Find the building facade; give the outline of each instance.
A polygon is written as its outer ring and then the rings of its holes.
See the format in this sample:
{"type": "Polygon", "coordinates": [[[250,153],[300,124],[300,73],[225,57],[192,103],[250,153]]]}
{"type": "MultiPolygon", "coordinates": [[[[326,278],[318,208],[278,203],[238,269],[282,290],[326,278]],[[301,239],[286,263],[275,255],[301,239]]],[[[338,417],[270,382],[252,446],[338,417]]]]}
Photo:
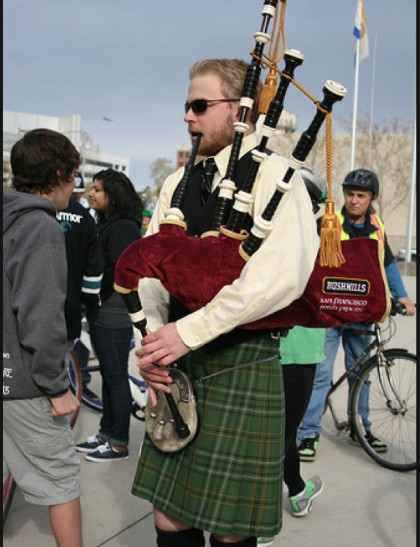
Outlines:
{"type": "Polygon", "coordinates": [[[7,184],[10,178],[10,151],[14,143],[18,140],[28,131],[38,128],[47,128],[61,133],[68,137],[81,154],[82,162],[80,167],[86,184],[90,183],[94,174],[100,170],[111,168],[125,173],[129,177],[129,157],[103,152],[97,147],[91,147],[89,136],[81,130],[81,116],[77,114],[59,117],[7,110],[3,110],[3,184],[7,184]]]}

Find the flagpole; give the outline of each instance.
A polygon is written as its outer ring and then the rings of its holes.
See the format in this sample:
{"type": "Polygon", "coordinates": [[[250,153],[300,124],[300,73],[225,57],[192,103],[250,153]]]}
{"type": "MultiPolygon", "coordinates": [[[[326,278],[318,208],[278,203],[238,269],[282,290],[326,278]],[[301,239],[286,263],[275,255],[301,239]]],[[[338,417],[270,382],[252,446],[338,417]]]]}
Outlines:
{"type": "Polygon", "coordinates": [[[413,130],[412,153],[411,179],[410,186],[409,210],[407,230],[406,253],[404,267],[404,274],[407,275],[407,263],[412,262],[412,237],[413,227],[414,205],[415,198],[416,176],[416,98],[416,67],[414,67],[414,96],[413,119],[413,130]]]}
{"type": "Polygon", "coordinates": [[[354,98],[353,109],[352,131],[351,140],[351,144],[350,167],[350,171],[354,170],[355,151],[356,139],[357,114],[358,92],[359,66],[360,46],[360,42],[359,38],[356,42],[355,68],[354,98]]]}
{"type": "Polygon", "coordinates": [[[371,150],[372,146],[373,128],[373,120],[374,98],[375,76],[376,57],[377,37],[377,32],[375,35],[374,49],[373,58],[372,73],[371,96],[370,118],[369,129],[369,145],[368,166],[371,166],[371,150]]]}

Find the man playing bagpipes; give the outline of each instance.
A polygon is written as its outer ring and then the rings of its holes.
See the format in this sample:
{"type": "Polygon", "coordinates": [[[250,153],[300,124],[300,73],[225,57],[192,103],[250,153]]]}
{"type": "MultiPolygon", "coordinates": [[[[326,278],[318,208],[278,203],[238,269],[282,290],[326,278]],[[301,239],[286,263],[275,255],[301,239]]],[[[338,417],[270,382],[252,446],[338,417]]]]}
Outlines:
{"type": "Polygon", "coordinates": [[[230,545],[255,546],[260,539],[278,535],[282,525],[282,489],[284,442],[284,399],[278,340],[291,326],[326,327],[362,320],[382,321],[391,309],[377,242],[365,238],[362,253],[350,242],[340,242],[332,194],[332,105],[347,94],[343,85],[328,79],[324,84],[322,101],[318,101],[293,79],[294,69],[304,61],[301,51],[284,49],[278,56],[280,39],[284,34],[285,0],[264,0],[263,20],[249,64],[237,59],[212,59],[192,65],[184,118],[193,142],[191,157],[186,166],[166,179],[145,237],[125,249],[116,266],[115,289],[122,294],[134,326],[142,336],[138,367],[150,390],[145,412],[146,432],[131,493],[153,503],[158,546],[204,546],[204,530],[210,533],[210,546],[230,545]],[[285,93],[291,80],[317,105],[316,115],[303,133],[288,160],[267,151],[268,138],[275,130],[282,111],[285,93]],[[325,118],[328,193],[319,242],[310,199],[298,171],[306,159],[325,118]],[[271,17],[277,20],[278,35],[270,41],[269,72],[263,90],[259,79],[264,45],[271,40],[267,31],[271,17]],[[258,142],[254,129],[258,111],[266,113],[258,142]],[[277,64],[284,54],[285,66],[277,89],[277,64]]]}
{"type": "MultiPolygon", "coordinates": [[[[273,218],[272,229],[257,252],[251,256],[234,282],[226,284],[209,303],[192,313],[167,293],[157,279],[140,279],[140,295],[150,331],[143,339],[138,366],[149,387],[149,397],[153,406],[160,391],[169,393],[171,378],[167,366],[174,363],[189,376],[195,386],[199,425],[195,438],[180,451],[165,453],[154,445],[149,435],[145,436],[132,489],[133,495],[150,500],[154,507],[159,546],[204,546],[203,530],[210,532],[211,546],[228,545],[255,546],[258,536],[274,536],[280,532],[282,521],[282,500],[284,409],[282,376],[278,353],[280,332],[275,329],[240,329],[240,325],[255,321],[287,306],[303,292],[313,267],[319,244],[311,203],[303,181],[296,170],[273,218]]],[[[238,59],[217,59],[198,62],[192,66],[184,118],[193,142],[201,133],[198,155],[204,158],[193,167],[182,209],[188,236],[199,236],[211,228],[219,184],[226,170],[235,131],[233,125],[240,117],[240,99],[248,64],[238,59]],[[210,194],[206,201],[200,192],[202,177],[208,158],[214,158],[216,167],[210,194]]],[[[271,154],[261,163],[252,192],[253,200],[244,228],[250,228],[253,218],[260,215],[276,188],[276,180],[284,175],[288,167],[287,159],[271,154]]],[[[244,120],[249,127],[244,133],[234,185],[241,188],[250,162],[250,151],[258,145],[255,133],[256,112],[261,85],[258,81],[255,99],[244,120]]],[[[157,233],[171,205],[171,199],[183,173],[181,169],[168,177],[162,188],[146,237],[157,233]]],[[[207,270],[223,267],[215,261],[202,266],[207,270]]],[[[199,289],[202,279],[185,280],[199,289]]]]}

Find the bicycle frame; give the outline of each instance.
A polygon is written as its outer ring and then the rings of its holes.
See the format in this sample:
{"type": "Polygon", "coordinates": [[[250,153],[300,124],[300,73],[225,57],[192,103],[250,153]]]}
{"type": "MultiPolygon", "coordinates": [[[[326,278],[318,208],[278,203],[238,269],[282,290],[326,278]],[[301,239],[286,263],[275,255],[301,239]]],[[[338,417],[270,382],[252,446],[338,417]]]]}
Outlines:
{"type": "MultiPolygon", "coordinates": [[[[382,391],[387,402],[387,406],[393,415],[404,414],[408,410],[406,402],[400,397],[399,392],[394,382],[394,379],[390,372],[391,368],[386,366],[388,360],[388,356],[391,356],[393,350],[378,352],[378,360],[379,364],[378,371],[379,380],[382,391]],[[392,407],[392,401],[394,398],[399,405],[392,407]],[[392,397],[390,394],[387,385],[389,386],[392,392],[392,397]],[[384,371],[386,374],[386,380],[385,382],[384,371]]],[[[404,349],[399,349],[399,351],[408,351],[404,349]]]]}
{"type": "Polygon", "coordinates": [[[403,348],[388,346],[396,331],[396,324],[392,316],[398,313],[405,316],[404,309],[395,308],[395,313],[390,315],[386,326],[376,323],[364,329],[357,329],[349,326],[348,330],[375,337],[336,381],[332,381],[325,401],[324,414],[329,408],[338,437],[344,431],[351,431],[352,444],[359,444],[372,459],[384,467],[397,471],[411,471],[416,469],[416,400],[415,396],[417,359],[416,355],[403,348]],[[346,419],[341,421],[333,403],[333,396],[345,381],[351,379],[351,386],[348,391],[346,402],[346,419]],[[366,427],[361,417],[362,408],[366,410],[366,403],[361,395],[367,388],[369,393],[368,411],[369,415],[369,424],[379,435],[383,445],[376,447],[371,442],[366,427]]]}
{"type": "Polygon", "coordinates": [[[379,354],[383,345],[380,325],[376,323],[373,329],[367,329],[363,330],[355,329],[348,329],[362,334],[369,335],[373,335],[375,338],[365,349],[360,356],[356,359],[348,370],[346,369],[337,381],[333,382],[330,389],[327,394],[324,413],[328,407],[330,411],[336,428],[339,433],[350,430],[350,397],[348,397],[347,404],[347,413],[348,419],[345,421],[340,421],[338,416],[334,408],[331,397],[334,393],[351,374],[356,370],[375,348],[378,348],[377,354],[379,354]]]}

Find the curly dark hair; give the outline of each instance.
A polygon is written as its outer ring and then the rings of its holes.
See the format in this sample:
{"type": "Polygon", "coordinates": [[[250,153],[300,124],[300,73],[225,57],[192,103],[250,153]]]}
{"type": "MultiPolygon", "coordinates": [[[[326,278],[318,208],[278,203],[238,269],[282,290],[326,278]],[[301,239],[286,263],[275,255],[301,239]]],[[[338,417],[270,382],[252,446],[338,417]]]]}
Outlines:
{"type": "Polygon", "coordinates": [[[73,144],[65,135],[49,129],[39,128],[28,132],[12,146],[10,160],[12,171],[12,187],[18,191],[30,193],[49,193],[59,183],[58,172],[61,181],[73,182],[73,172],[79,167],[81,160],[80,154],[73,144]]]}
{"type": "Polygon", "coordinates": [[[124,173],[111,169],[98,171],[93,177],[93,181],[97,180],[101,181],[103,189],[109,200],[108,208],[105,213],[99,213],[99,222],[107,222],[123,218],[132,219],[141,224],[142,220],[143,204],[141,199],[138,195],[132,182],[124,173]]]}

